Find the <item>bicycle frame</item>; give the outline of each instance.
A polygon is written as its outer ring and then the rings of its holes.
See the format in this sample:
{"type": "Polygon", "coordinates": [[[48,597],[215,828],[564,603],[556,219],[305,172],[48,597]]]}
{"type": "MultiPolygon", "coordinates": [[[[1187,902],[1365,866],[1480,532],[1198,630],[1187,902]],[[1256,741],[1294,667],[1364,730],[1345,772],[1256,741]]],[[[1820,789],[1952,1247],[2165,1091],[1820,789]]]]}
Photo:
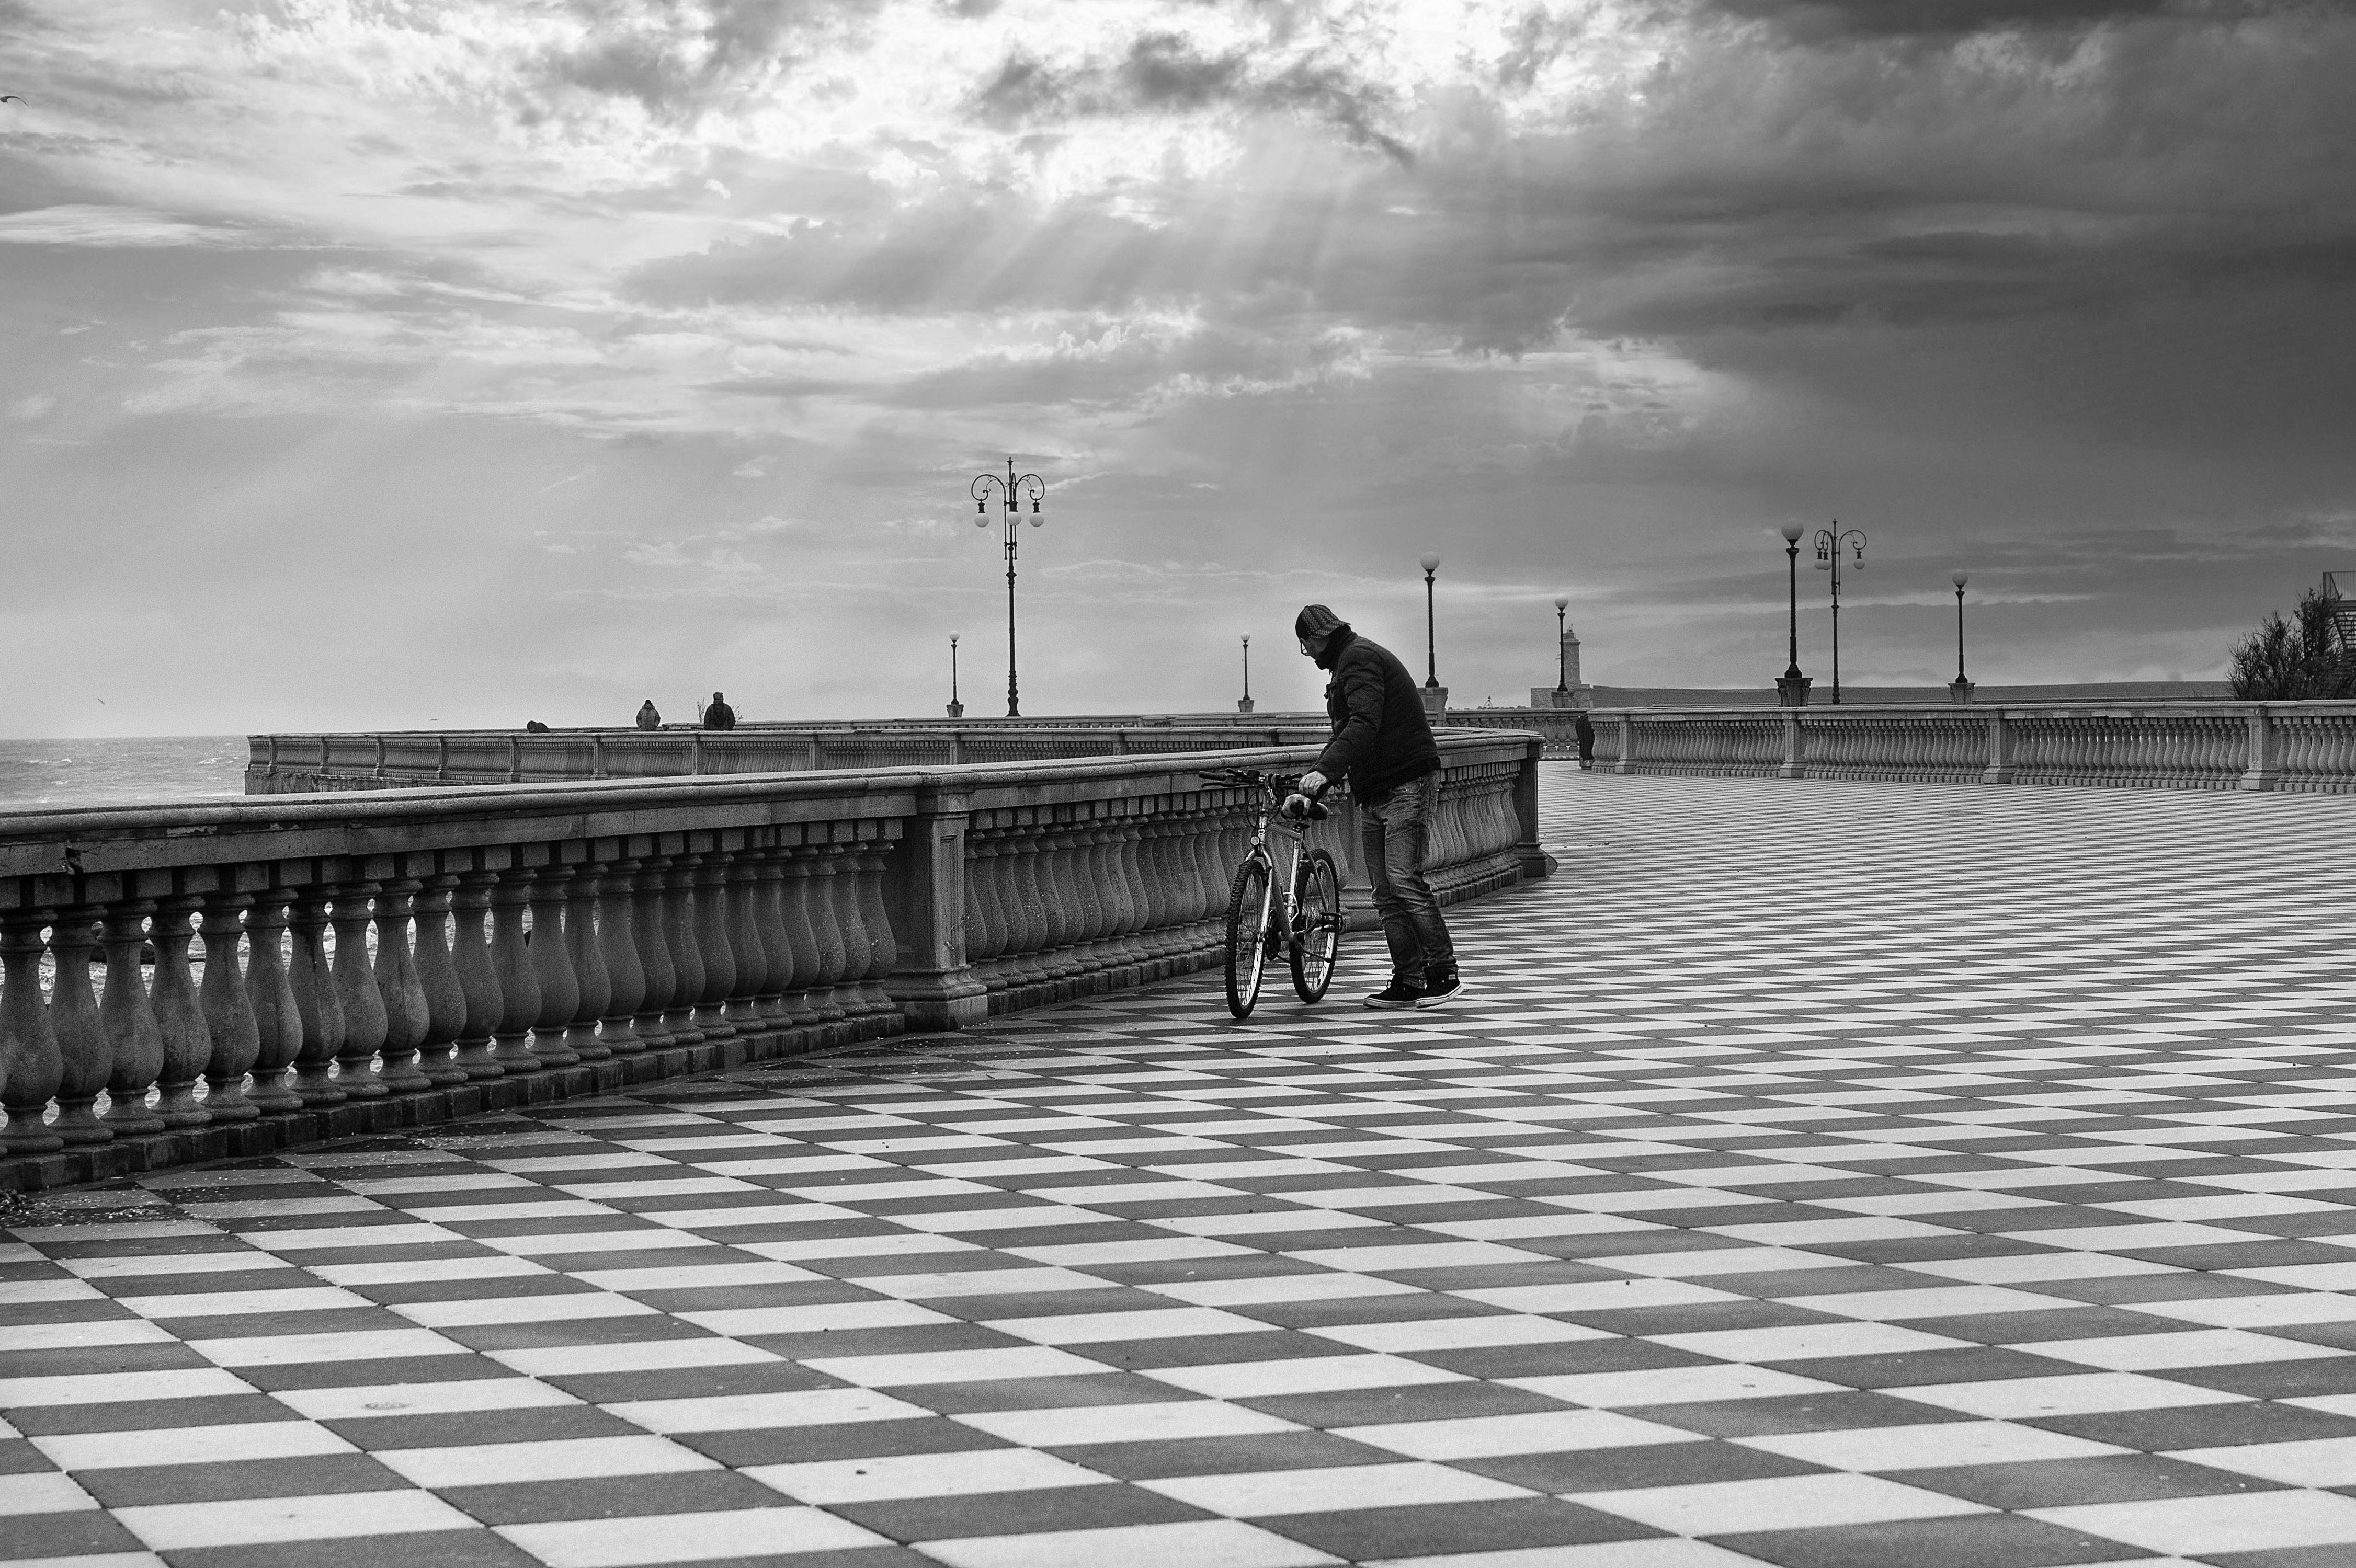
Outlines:
{"type": "Polygon", "coordinates": [[[1282,817],[1279,809],[1281,800],[1275,779],[1262,783],[1262,797],[1252,837],[1245,856],[1246,862],[1257,861],[1268,871],[1267,891],[1259,923],[1260,940],[1270,960],[1282,956],[1282,944],[1302,927],[1303,882],[1309,863],[1308,821],[1282,817]],[[1281,924],[1278,920],[1279,866],[1269,845],[1271,823],[1287,841],[1288,860],[1281,881],[1283,894],[1281,924]]]}

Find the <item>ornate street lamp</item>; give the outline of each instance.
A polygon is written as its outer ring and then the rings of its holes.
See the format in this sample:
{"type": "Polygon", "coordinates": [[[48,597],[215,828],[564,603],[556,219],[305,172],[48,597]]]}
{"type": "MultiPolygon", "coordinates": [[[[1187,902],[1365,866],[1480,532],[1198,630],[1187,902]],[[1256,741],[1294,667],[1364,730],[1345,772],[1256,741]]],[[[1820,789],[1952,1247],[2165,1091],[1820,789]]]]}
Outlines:
{"type": "Polygon", "coordinates": [[[1041,507],[1046,485],[1036,474],[1017,475],[1010,457],[1004,477],[990,472],[977,476],[969,490],[978,507],[977,528],[990,528],[989,498],[992,485],[999,490],[1003,509],[1002,520],[1009,604],[1009,644],[1008,718],[1020,718],[1017,679],[1015,601],[1017,539],[1021,524],[1027,520],[1033,528],[1044,526],[1041,507]],[[1026,520],[1020,505],[1026,497],[1032,505],[1026,520]]]}
{"type": "Polygon", "coordinates": [[[1248,656],[1251,638],[1248,633],[1241,636],[1243,673],[1243,694],[1237,704],[1239,713],[1250,714],[1254,709],[1254,704],[1249,692],[1249,667],[1248,656]]]}
{"type": "Polygon", "coordinates": [[[1832,702],[1837,705],[1841,701],[1838,657],[1838,615],[1845,570],[1860,570],[1868,537],[1859,529],[1840,530],[1837,519],[1830,528],[1819,529],[1815,537],[1818,570],[1829,572],[1832,611],[1832,656],[1833,667],[1832,702]],[[1843,551],[1847,550],[1850,558],[1845,565],[1843,551]]]}
{"type": "Polygon", "coordinates": [[[1956,571],[1952,576],[1957,604],[1957,627],[1958,667],[1956,678],[1949,687],[1952,700],[1958,705],[1970,704],[1975,686],[1965,676],[1965,658],[1964,597],[1968,577],[1964,571],[1956,571]]]}
{"type": "Polygon", "coordinates": [[[948,716],[953,719],[962,718],[963,707],[958,698],[958,649],[959,642],[959,634],[953,630],[948,635],[952,671],[952,695],[947,709],[948,716]]]}
{"type": "Polygon", "coordinates": [[[1558,595],[1552,601],[1558,613],[1558,677],[1556,689],[1558,708],[1568,706],[1567,661],[1567,608],[1569,600],[1567,595],[1558,595]]]}
{"type": "Polygon", "coordinates": [[[1796,560],[1799,540],[1804,531],[1801,524],[1785,524],[1781,531],[1787,544],[1787,572],[1790,598],[1790,648],[1787,670],[1775,682],[1781,706],[1796,707],[1807,705],[1811,679],[1803,674],[1797,662],[1796,560]]]}
{"type": "Polygon", "coordinates": [[[1434,592],[1435,575],[1440,558],[1437,552],[1429,552],[1420,557],[1419,563],[1426,578],[1427,589],[1428,672],[1426,691],[1436,691],[1439,686],[1436,677],[1436,626],[1434,606],[1434,592]]]}

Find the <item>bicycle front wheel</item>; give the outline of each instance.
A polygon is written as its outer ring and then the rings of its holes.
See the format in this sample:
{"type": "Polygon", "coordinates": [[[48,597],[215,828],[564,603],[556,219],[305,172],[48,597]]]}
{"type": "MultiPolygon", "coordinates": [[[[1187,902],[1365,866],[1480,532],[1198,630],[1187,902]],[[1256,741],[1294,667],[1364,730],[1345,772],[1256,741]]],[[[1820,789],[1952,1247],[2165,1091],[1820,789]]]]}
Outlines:
{"type": "Polygon", "coordinates": [[[1296,928],[1290,948],[1291,976],[1296,992],[1305,1003],[1320,1001],[1328,989],[1336,960],[1344,920],[1337,865],[1330,854],[1323,849],[1314,851],[1307,867],[1296,928]]]}
{"type": "Polygon", "coordinates": [[[1257,1003],[1268,955],[1262,933],[1268,907],[1269,874],[1267,867],[1257,860],[1248,860],[1235,872],[1226,923],[1225,976],[1226,997],[1231,1013],[1239,1019],[1248,1016],[1257,1003]]]}

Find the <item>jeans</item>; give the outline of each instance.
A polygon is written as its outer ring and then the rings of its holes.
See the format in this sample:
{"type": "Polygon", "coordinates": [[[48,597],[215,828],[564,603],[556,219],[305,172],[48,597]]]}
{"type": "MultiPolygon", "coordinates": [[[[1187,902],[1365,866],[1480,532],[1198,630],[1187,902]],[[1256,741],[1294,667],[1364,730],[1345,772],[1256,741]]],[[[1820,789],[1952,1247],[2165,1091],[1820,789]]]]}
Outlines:
{"type": "Polygon", "coordinates": [[[1395,978],[1420,987],[1432,971],[1454,970],[1455,957],[1451,939],[1424,870],[1441,773],[1436,770],[1358,803],[1364,863],[1389,951],[1395,978]]]}

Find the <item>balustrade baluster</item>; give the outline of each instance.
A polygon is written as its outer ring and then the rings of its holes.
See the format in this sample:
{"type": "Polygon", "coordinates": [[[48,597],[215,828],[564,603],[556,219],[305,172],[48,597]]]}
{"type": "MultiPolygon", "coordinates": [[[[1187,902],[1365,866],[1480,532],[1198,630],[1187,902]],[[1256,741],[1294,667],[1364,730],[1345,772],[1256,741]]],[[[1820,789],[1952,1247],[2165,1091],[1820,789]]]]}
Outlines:
{"type": "Polygon", "coordinates": [[[413,902],[415,927],[413,966],[417,986],[424,1005],[425,1027],[420,1042],[418,1068],[431,1085],[452,1086],[468,1082],[468,1071],[453,1058],[453,1050],[467,1021],[467,1003],[450,944],[450,926],[458,877],[444,873],[424,879],[413,902]]]}
{"type": "Polygon", "coordinates": [[[418,1064],[430,1023],[429,1006],[410,944],[410,928],[422,882],[413,878],[402,878],[383,884],[375,901],[373,979],[387,1018],[380,1080],[390,1093],[408,1093],[434,1087],[434,1081],[418,1064]]]}
{"type": "Polygon", "coordinates": [[[244,1078],[258,1060],[261,1048],[260,1032],[238,956],[245,912],[252,907],[255,900],[223,884],[203,897],[199,927],[205,955],[199,1008],[209,1038],[209,1056],[203,1070],[208,1090],[203,1106],[214,1121],[235,1122],[258,1119],[262,1107],[243,1092],[244,1078]]]}
{"type": "Polygon", "coordinates": [[[101,910],[91,905],[62,909],[51,927],[50,944],[55,965],[48,1022],[59,1052],[60,1080],[54,1096],[59,1112],[50,1130],[69,1146],[102,1145],[116,1135],[94,1115],[94,1101],[112,1075],[112,1047],[92,987],[90,972],[99,949],[96,933],[101,910]]]}
{"type": "Polygon", "coordinates": [[[1036,956],[1043,977],[1051,983],[1071,979],[1082,968],[1072,954],[1072,944],[1080,928],[1072,863],[1073,837],[1066,825],[1050,820],[1050,808],[1041,808],[1043,820],[1028,861],[1035,878],[1039,897],[1040,938],[1036,956]]]}
{"type": "Polygon", "coordinates": [[[762,955],[761,978],[753,1007],[762,1033],[781,1034],[792,1026],[786,995],[790,989],[793,958],[784,933],[784,856],[788,852],[780,847],[776,828],[761,829],[761,846],[750,867],[751,882],[746,918],[751,940],[762,955]]]}
{"type": "Polygon", "coordinates": [[[731,855],[728,863],[729,884],[730,943],[738,968],[733,993],[725,1003],[725,1016],[740,1036],[752,1040],[774,1034],[779,1020],[763,1003],[775,996],[762,908],[768,891],[762,876],[769,857],[766,828],[746,829],[744,845],[731,855]]]}
{"type": "Polygon", "coordinates": [[[494,1036],[493,1058],[509,1075],[536,1072],[545,1065],[531,1051],[530,1033],[540,1014],[541,992],[525,937],[525,911],[532,897],[533,868],[512,866],[498,872],[491,895],[491,962],[503,1004],[494,1036]]]}
{"type": "Polygon", "coordinates": [[[141,972],[140,955],[147,920],[157,906],[149,900],[125,900],[109,905],[101,921],[101,944],[106,959],[106,982],[98,1014],[107,1040],[111,1072],[106,1084],[110,1106],[101,1120],[119,1136],[161,1131],[167,1124],[147,1105],[146,1096],[164,1063],[165,1045],[141,972]]]}
{"type": "Polygon", "coordinates": [[[293,1090],[305,1107],[341,1103],[348,1098],[346,1088],[330,1075],[329,1069],[345,1044],[346,1022],[326,946],[331,899],[326,886],[308,886],[298,891],[291,922],[294,958],[287,977],[300,1024],[301,1043],[294,1062],[293,1090]]]}
{"type": "Polygon", "coordinates": [[[256,1026],[257,1048],[244,1097],[261,1111],[273,1114],[301,1109],[304,1100],[286,1083],[288,1072],[304,1047],[303,1025],[288,973],[284,948],[294,891],[280,886],[258,893],[245,919],[248,964],[244,990],[256,1026]]]}
{"type": "Polygon", "coordinates": [[[1029,813],[1012,813],[1001,852],[1007,865],[1009,933],[1010,985],[1023,988],[1049,980],[1054,968],[1046,955],[1052,930],[1045,894],[1049,880],[1041,873],[1045,831],[1037,820],[1022,820],[1029,813]]]}
{"type": "Polygon", "coordinates": [[[337,1083],[350,1099],[375,1099],[388,1096],[391,1088],[374,1069],[375,1057],[389,1039],[390,1018],[376,981],[368,942],[372,903],[380,889],[376,880],[359,880],[336,889],[330,920],[335,938],[333,980],[346,1025],[343,1044],[337,1054],[337,1083]]]}
{"type": "Polygon", "coordinates": [[[575,939],[563,929],[573,871],[553,861],[536,871],[527,895],[532,925],[527,949],[538,1002],[530,1029],[530,1052],[543,1068],[575,1065],[580,1059],[564,1041],[579,1007],[580,989],[572,966],[571,951],[575,939]]]}
{"type": "Polygon", "coordinates": [[[209,1033],[196,991],[189,961],[190,923],[202,900],[184,891],[157,900],[149,939],[156,955],[148,999],[163,1050],[157,1073],[157,1101],[153,1113],[166,1127],[190,1127],[209,1124],[213,1118],[194,1092],[212,1052],[209,1033]]]}
{"type": "Polygon", "coordinates": [[[1007,985],[1004,965],[1000,961],[1005,946],[1005,926],[999,906],[998,883],[1001,872],[996,832],[980,826],[980,816],[969,824],[965,843],[967,857],[965,874],[965,934],[968,961],[991,994],[1001,993],[1007,985]]]}
{"type": "Polygon", "coordinates": [[[809,983],[809,999],[826,1024],[840,1023],[850,1018],[845,998],[838,992],[848,961],[842,929],[835,915],[833,888],[835,870],[827,826],[812,825],[807,828],[802,890],[808,922],[807,929],[815,952],[815,968],[809,983]]]}
{"type": "Polygon", "coordinates": [[[693,1018],[705,976],[698,939],[694,891],[695,874],[704,859],[701,853],[689,852],[673,857],[664,878],[664,933],[674,979],[674,990],[668,999],[662,1021],[672,1045],[692,1045],[704,1038],[693,1018]]]}
{"type": "Polygon", "coordinates": [[[612,984],[604,961],[604,944],[596,927],[605,867],[600,862],[589,859],[575,868],[564,916],[566,948],[577,993],[573,1017],[562,1037],[565,1049],[578,1061],[601,1061],[613,1056],[613,1047],[598,1036],[598,1022],[612,1002],[612,984]]]}
{"type": "Polygon", "coordinates": [[[0,917],[0,1105],[5,1105],[6,1124],[0,1131],[0,1149],[11,1155],[48,1153],[65,1147],[65,1139],[46,1125],[43,1114],[65,1077],[63,1060],[41,992],[38,969],[44,948],[43,930],[54,917],[49,910],[19,908],[0,917]]]}
{"type": "Polygon", "coordinates": [[[600,1039],[615,1055],[636,1055],[647,1050],[632,1021],[646,997],[647,986],[635,924],[637,887],[641,874],[641,862],[627,854],[625,842],[625,853],[606,864],[600,886],[597,937],[610,991],[602,1012],[600,1039]]]}
{"type": "Polygon", "coordinates": [[[819,886],[841,956],[831,972],[830,999],[853,1023],[873,1015],[873,1001],[860,986],[873,960],[858,896],[856,867],[851,854],[851,843],[837,840],[824,846],[819,886]]]}
{"type": "MultiPolygon", "coordinates": [[[[1107,895],[1110,907],[1108,938],[1115,943],[1123,965],[1141,965],[1150,964],[1153,956],[1142,934],[1148,924],[1147,902],[1143,895],[1143,872],[1138,854],[1140,830],[1124,811],[1106,823],[1107,895]]],[[[1123,810],[1130,803],[1110,802],[1115,810],[1123,810]]]]}
{"type": "Polygon", "coordinates": [[[897,1008],[884,983],[899,965],[898,945],[884,895],[884,877],[889,840],[879,837],[860,841],[852,847],[851,861],[856,868],[855,885],[862,928],[867,938],[870,958],[861,985],[872,1002],[871,1011],[879,1018],[895,1015],[897,1008]]]}
{"type": "Polygon", "coordinates": [[[632,1024],[634,1035],[650,1048],[663,1049],[677,1043],[663,1019],[678,986],[668,933],[667,887],[672,857],[658,853],[641,857],[633,892],[633,915],[635,937],[643,984],[632,1024]]]}
{"type": "Polygon", "coordinates": [[[495,1051],[494,1039],[506,1013],[506,1003],[491,949],[489,913],[500,877],[496,870],[476,869],[459,874],[453,901],[454,928],[453,966],[464,1001],[465,1019],[457,1040],[454,1062],[471,1081],[498,1079],[507,1073],[495,1051]]]}
{"type": "Polygon", "coordinates": [[[691,1016],[697,1029],[707,1040],[733,1038],[737,1030],[726,1016],[726,1004],[736,987],[737,964],[731,930],[734,918],[730,886],[730,864],[734,857],[722,834],[711,852],[703,856],[693,875],[695,946],[703,972],[691,1016]]]}
{"type": "Polygon", "coordinates": [[[840,1010],[829,1013],[818,980],[824,968],[824,954],[817,937],[816,903],[812,886],[818,855],[809,843],[809,827],[789,830],[797,836],[795,845],[785,848],[780,866],[780,923],[777,929],[787,946],[791,962],[785,990],[788,1014],[797,1027],[816,1026],[840,1019],[840,1010]]]}

